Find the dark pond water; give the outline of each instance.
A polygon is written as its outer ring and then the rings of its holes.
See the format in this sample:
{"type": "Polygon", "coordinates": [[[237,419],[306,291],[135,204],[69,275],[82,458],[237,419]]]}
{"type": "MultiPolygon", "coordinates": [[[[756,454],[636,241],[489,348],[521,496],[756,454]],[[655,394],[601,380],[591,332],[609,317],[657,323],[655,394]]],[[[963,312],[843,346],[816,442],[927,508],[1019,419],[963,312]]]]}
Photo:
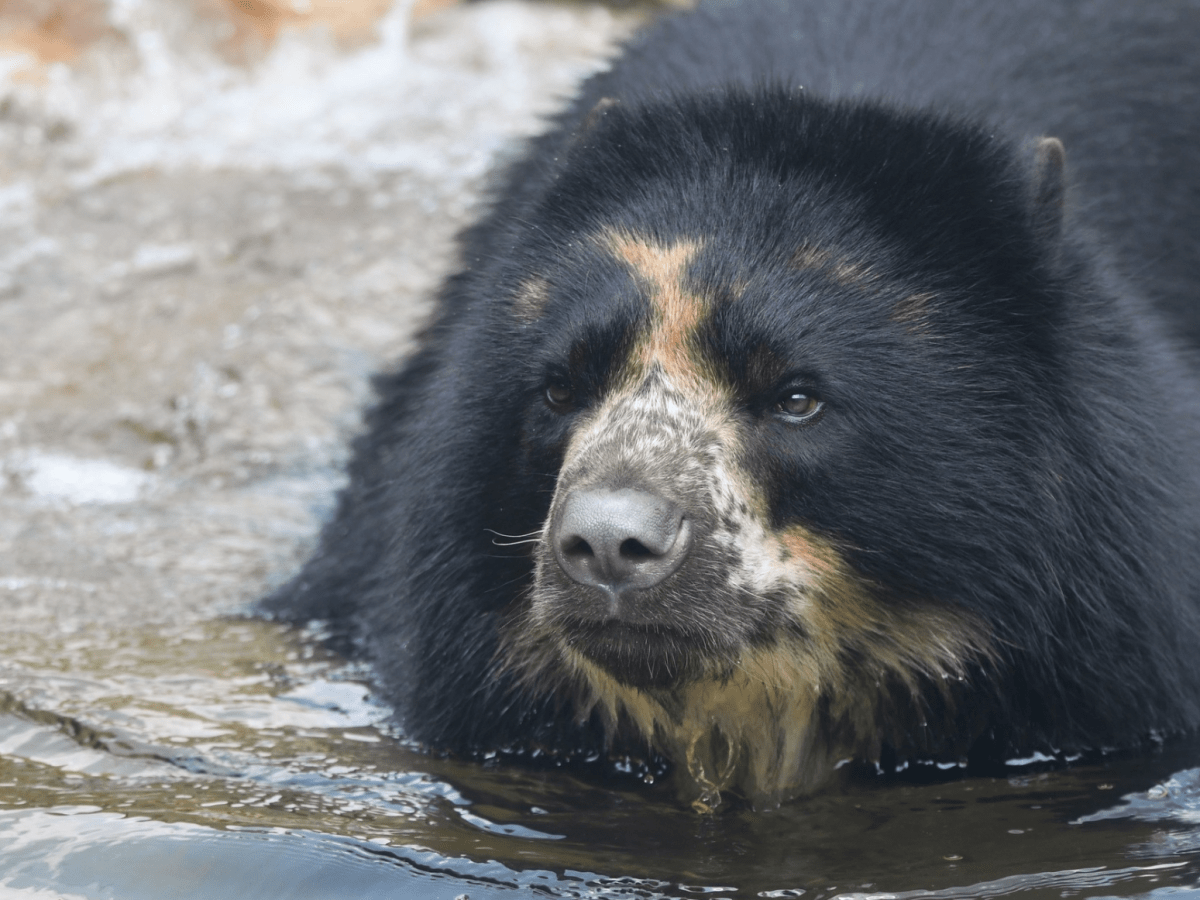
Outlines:
{"type": "Polygon", "coordinates": [[[519,896],[643,898],[711,895],[746,897],[1032,897],[1162,895],[1200,889],[1200,767],[1200,748],[1180,742],[1153,753],[1047,770],[1015,770],[1006,778],[885,779],[856,773],[816,797],[769,811],[733,810],[702,817],[676,804],[669,786],[520,766],[455,762],[421,755],[387,726],[387,710],[375,704],[361,672],[323,651],[315,638],[258,621],[223,618],[182,627],[127,628],[70,639],[5,641],[0,678],[0,887],[0,896],[116,898],[453,897],[485,898],[519,896]]]}
{"type": "Polygon", "coordinates": [[[1200,747],[1176,743],[1146,755],[1015,771],[1003,779],[884,779],[848,771],[824,794],[771,811],[727,809],[706,818],[676,804],[670,784],[644,784],[634,775],[586,773],[430,758],[409,747],[371,696],[368,673],[325,652],[315,631],[304,634],[240,616],[252,599],[295,567],[329,506],[371,371],[405,351],[434,285],[451,265],[451,235],[469,216],[484,171],[636,21],[633,13],[502,0],[431,12],[375,0],[293,3],[276,0],[55,0],[68,15],[37,19],[42,4],[0,3],[0,900],[227,898],[794,897],[1180,896],[1200,893],[1200,747]]]}

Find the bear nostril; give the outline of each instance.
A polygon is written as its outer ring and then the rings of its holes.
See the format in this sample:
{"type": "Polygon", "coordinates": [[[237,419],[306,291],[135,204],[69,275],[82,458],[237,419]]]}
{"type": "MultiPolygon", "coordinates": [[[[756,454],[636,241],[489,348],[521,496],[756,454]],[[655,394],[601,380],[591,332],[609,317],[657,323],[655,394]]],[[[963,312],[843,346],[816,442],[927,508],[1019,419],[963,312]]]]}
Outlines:
{"type": "Polygon", "coordinates": [[[614,597],[625,591],[646,589],[663,581],[679,567],[691,547],[691,523],[675,503],[654,493],[631,488],[616,489],[592,488],[570,492],[556,514],[551,541],[557,561],[565,574],[578,583],[601,588],[614,597]]]}
{"type": "Polygon", "coordinates": [[[662,554],[656,554],[636,539],[631,538],[622,542],[619,549],[619,553],[622,558],[633,559],[652,557],[662,554]]]}
{"type": "Polygon", "coordinates": [[[562,545],[562,552],[564,556],[568,556],[583,559],[596,556],[588,542],[579,536],[572,536],[562,545]]]}

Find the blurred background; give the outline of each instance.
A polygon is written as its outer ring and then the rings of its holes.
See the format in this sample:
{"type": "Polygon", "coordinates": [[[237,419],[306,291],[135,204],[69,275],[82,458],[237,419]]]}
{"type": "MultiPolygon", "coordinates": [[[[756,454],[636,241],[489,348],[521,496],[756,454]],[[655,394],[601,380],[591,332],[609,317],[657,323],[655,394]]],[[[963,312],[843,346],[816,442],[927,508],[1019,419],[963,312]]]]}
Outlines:
{"type": "Polygon", "coordinates": [[[367,374],[403,354],[451,257],[451,235],[468,219],[491,161],[515,148],[640,17],[592,5],[539,5],[511,0],[466,5],[440,0],[0,0],[0,602],[9,616],[35,629],[76,627],[96,620],[207,615],[254,597],[291,568],[330,502],[348,438],[368,397],[367,374]]]}

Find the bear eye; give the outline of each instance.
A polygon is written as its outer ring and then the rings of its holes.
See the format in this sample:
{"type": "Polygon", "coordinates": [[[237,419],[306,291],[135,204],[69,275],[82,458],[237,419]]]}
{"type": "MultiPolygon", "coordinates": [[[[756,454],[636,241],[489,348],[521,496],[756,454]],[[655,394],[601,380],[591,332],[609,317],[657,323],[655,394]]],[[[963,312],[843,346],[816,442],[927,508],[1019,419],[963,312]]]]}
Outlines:
{"type": "Polygon", "coordinates": [[[789,388],[777,402],[774,409],[776,414],[788,420],[797,422],[811,420],[823,409],[824,403],[813,395],[802,390],[789,388]]]}
{"type": "Polygon", "coordinates": [[[569,384],[561,380],[554,380],[547,385],[544,394],[547,405],[553,410],[560,413],[565,412],[570,408],[573,398],[573,393],[569,384]]]}

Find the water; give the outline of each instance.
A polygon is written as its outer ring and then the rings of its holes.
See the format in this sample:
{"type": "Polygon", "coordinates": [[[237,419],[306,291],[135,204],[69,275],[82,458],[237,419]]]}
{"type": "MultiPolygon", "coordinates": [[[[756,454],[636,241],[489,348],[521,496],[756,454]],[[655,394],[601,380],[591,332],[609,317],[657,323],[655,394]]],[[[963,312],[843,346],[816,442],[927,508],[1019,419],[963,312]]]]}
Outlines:
{"type": "Polygon", "coordinates": [[[212,0],[57,0],[0,5],[0,622],[0,898],[567,897],[1087,897],[1200,893],[1200,746],[1181,742],[1141,755],[1102,758],[1063,769],[1036,763],[998,779],[962,778],[953,770],[882,778],[845,768],[827,793],[768,812],[734,808],[705,818],[677,805],[670,785],[623,774],[456,761],[424,755],[408,744],[371,693],[369,673],[323,649],[319,636],[243,617],[247,604],[297,566],[330,504],[372,370],[406,352],[438,280],[452,264],[452,232],[469,219],[485,172],[636,22],[637,12],[502,2],[435,10],[370,0],[246,5],[212,0]]]}
{"type": "Polygon", "coordinates": [[[160,897],[529,896],[646,898],[698,894],[818,898],[859,894],[913,897],[1124,895],[1197,883],[1200,877],[1200,769],[1180,768],[1198,755],[1195,747],[995,779],[890,779],[854,773],[817,798],[763,813],[742,809],[704,818],[676,805],[669,787],[550,769],[452,762],[417,753],[387,727],[387,710],[373,703],[362,672],[320,650],[316,634],[300,635],[269,623],[228,618],[183,625],[131,626],[98,633],[5,639],[0,716],[0,872],[0,896],[160,897]]]}

